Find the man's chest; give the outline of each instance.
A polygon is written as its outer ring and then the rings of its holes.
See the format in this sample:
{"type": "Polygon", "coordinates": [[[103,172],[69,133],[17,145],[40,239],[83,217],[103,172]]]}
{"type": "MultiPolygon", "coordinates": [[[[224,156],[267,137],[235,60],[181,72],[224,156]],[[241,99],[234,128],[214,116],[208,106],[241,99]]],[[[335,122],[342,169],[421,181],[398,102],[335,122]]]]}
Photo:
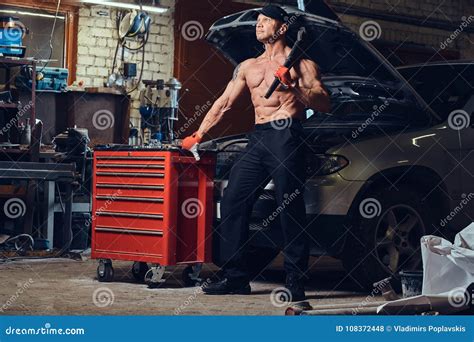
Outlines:
{"type": "MultiPolygon", "coordinates": [[[[264,62],[256,63],[248,68],[246,73],[246,77],[247,85],[251,88],[258,88],[262,87],[267,88],[271,85],[275,77],[274,75],[277,70],[279,66],[283,64],[283,61],[280,63],[276,61],[266,61],[264,62]]],[[[293,81],[297,81],[298,77],[297,73],[293,69],[289,71],[293,81]]]]}

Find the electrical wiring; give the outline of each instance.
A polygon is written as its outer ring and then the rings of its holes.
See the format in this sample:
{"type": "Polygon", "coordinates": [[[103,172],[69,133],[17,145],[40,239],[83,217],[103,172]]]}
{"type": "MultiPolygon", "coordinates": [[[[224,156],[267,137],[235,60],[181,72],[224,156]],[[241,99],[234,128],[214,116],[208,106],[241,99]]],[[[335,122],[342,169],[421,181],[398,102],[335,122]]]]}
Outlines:
{"type": "MultiPolygon", "coordinates": [[[[148,29],[144,35],[140,37],[139,46],[135,47],[130,46],[130,44],[127,44],[126,38],[121,38],[120,35],[117,39],[117,43],[114,55],[112,70],[111,74],[114,74],[117,63],[117,55],[120,47],[122,47],[122,62],[123,60],[123,56],[125,48],[130,51],[137,51],[141,50],[142,54],[141,62],[140,71],[139,77],[136,85],[132,89],[127,91],[126,93],[129,94],[137,90],[142,79],[144,67],[145,59],[145,47],[148,42],[150,33],[148,29]]],[[[116,16],[116,28],[118,33],[120,26],[120,22],[124,19],[126,12],[124,11],[119,11],[116,16]]],[[[119,74],[123,76],[121,72],[119,70],[119,74]]],[[[140,4],[141,7],[141,1],[140,4]]]]}
{"type": "Polygon", "coordinates": [[[132,90],[127,91],[127,94],[129,94],[138,89],[139,85],[140,84],[142,79],[144,66],[145,58],[145,47],[143,44],[142,53],[142,57],[141,66],[140,75],[136,85],[132,90]]]}
{"type": "Polygon", "coordinates": [[[52,42],[56,24],[60,6],[61,2],[61,0],[58,0],[54,19],[52,29],[50,35],[49,45],[50,49],[50,53],[48,58],[47,59],[47,60],[40,71],[37,72],[39,73],[43,72],[43,71],[48,64],[50,59],[51,59],[53,51],[53,47],[52,42]]]}

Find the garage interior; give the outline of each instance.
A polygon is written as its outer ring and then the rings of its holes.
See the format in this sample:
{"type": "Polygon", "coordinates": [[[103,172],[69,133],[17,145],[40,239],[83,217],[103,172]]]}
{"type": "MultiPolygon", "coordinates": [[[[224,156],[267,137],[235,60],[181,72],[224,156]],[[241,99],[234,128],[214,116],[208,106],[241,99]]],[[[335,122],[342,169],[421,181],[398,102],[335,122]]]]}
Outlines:
{"type": "MultiPolygon", "coordinates": [[[[0,216],[0,311],[2,315],[285,315],[301,314],[300,309],[271,299],[275,289],[283,286],[285,277],[282,254],[268,260],[252,279],[252,295],[205,296],[198,286],[218,276],[218,267],[213,264],[213,225],[216,214],[215,188],[209,187],[215,180],[216,155],[201,150],[199,163],[192,153],[180,151],[177,142],[196,131],[205,115],[231,78],[235,65],[205,37],[213,24],[229,15],[267,5],[269,1],[251,0],[129,0],[115,1],[31,0],[4,0],[0,5],[1,28],[15,27],[16,36],[3,35],[0,39],[0,216]],[[132,232],[116,233],[111,227],[108,206],[121,213],[124,221],[161,219],[154,209],[164,207],[166,223],[175,227],[173,234],[158,244],[156,240],[162,233],[142,239],[138,245],[128,240],[132,232]],[[181,210],[189,198],[198,199],[199,215],[184,215],[181,210]],[[163,200],[153,199],[159,186],[167,189],[163,200]],[[133,175],[141,171],[145,162],[149,173],[144,179],[133,175]],[[120,188],[109,186],[118,175],[123,183],[120,188]],[[131,207],[136,211],[133,218],[122,213],[131,207]],[[158,254],[157,248],[168,251],[164,256],[158,254]],[[148,195],[146,203],[135,198],[148,195]],[[159,146],[159,154],[147,146],[159,146]],[[126,200],[116,208],[117,198],[126,200]]],[[[359,36],[364,23],[372,21],[382,28],[377,37],[368,42],[395,68],[419,64],[474,60],[474,27],[471,22],[474,4],[466,0],[427,1],[347,0],[281,0],[271,2],[339,22],[359,36]]],[[[310,257],[306,294],[308,303],[321,314],[374,314],[375,305],[402,297],[401,288],[378,275],[374,280],[383,281],[368,288],[332,253],[323,251],[310,257]]],[[[209,141],[253,131],[254,111],[247,93],[204,139],[209,141]]],[[[473,222],[474,204],[449,222],[459,231],[473,222]]],[[[455,194],[462,200],[472,194],[467,186],[455,194]]],[[[467,167],[458,171],[472,181],[474,172],[467,167]]],[[[454,235],[440,230],[437,234],[454,242],[454,235]]],[[[265,262],[265,257],[257,251],[252,256],[265,262]]],[[[472,158],[473,149],[460,159],[472,158]]],[[[474,79],[468,79],[471,89],[474,79]]],[[[415,309],[406,313],[421,313],[415,309]]]]}

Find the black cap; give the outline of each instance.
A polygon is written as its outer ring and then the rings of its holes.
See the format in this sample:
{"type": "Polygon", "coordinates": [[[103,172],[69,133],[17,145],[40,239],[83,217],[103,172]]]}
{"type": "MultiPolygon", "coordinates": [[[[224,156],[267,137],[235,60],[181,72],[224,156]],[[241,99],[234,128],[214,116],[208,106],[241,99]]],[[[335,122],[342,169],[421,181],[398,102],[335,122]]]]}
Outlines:
{"type": "Polygon", "coordinates": [[[284,22],[288,20],[288,13],[282,8],[276,5],[268,5],[264,7],[258,12],[268,17],[284,22]]]}

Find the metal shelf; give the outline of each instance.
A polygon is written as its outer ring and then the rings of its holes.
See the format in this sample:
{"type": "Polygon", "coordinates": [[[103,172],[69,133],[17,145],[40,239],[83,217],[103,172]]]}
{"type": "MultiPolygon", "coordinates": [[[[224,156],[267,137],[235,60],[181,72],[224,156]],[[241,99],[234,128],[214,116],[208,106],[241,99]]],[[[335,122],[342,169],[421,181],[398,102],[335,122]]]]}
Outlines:
{"type": "Polygon", "coordinates": [[[16,103],[0,103],[0,108],[17,108],[20,106],[16,103]]]}
{"type": "MultiPolygon", "coordinates": [[[[12,67],[16,67],[20,66],[27,65],[31,66],[32,70],[31,75],[31,79],[36,81],[36,67],[37,61],[31,58],[2,57],[0,57],[0,68],[6,70],[6,79],[9,80],[6,84],[6,90],[9,90],[12,82],[10,72],[12,67]]],[[[31,101],[30,120],[30,124],[34,127],[36,120],[36,83],[37,82],[33,81],[31,88],[31,101]]],[[[0,108],[19,108],[19,104],[0,103],[0,108]]]]}
{"type": "Polygon", "coordinates": [[[5,67],[23,65],[35,65],[36,63],[35,59],[30,58],[26,58],[8,57],[0,57],[0,67],[5,67]]]}

